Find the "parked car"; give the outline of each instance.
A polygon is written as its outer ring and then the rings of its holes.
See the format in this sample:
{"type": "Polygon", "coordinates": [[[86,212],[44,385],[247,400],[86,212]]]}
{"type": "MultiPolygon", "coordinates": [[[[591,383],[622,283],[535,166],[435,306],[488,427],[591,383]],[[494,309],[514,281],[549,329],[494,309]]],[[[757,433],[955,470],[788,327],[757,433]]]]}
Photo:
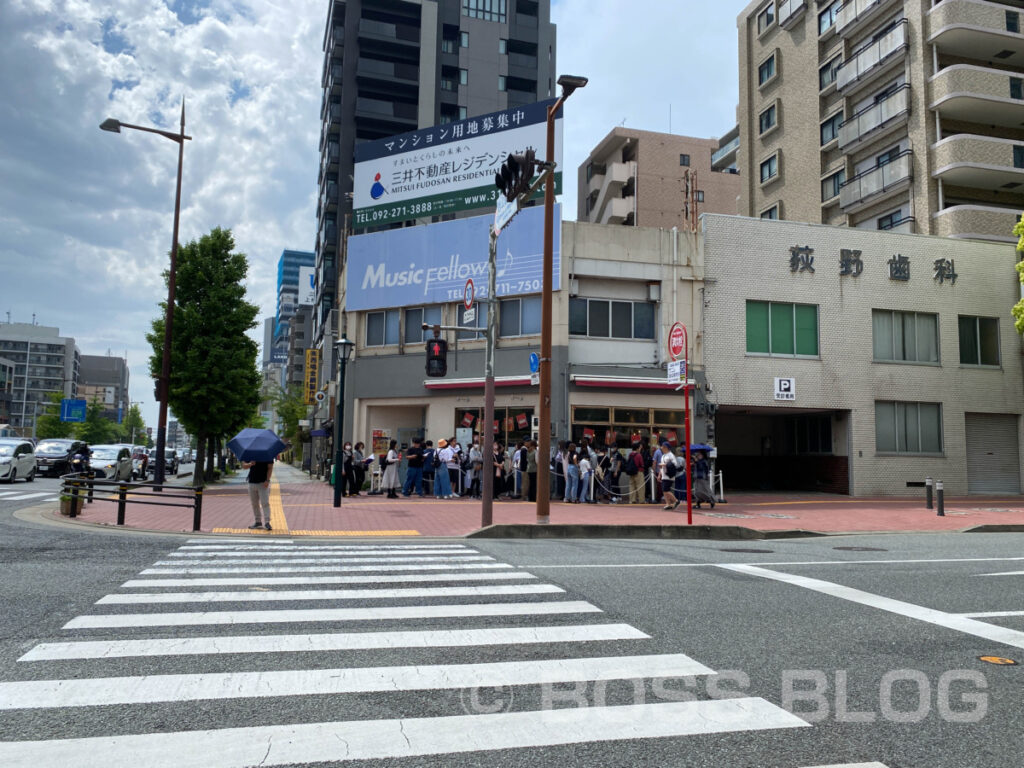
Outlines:
{"type": "Polygon", "coordinates": [[[96,478],[117,481],[126,481],[131,479],[132,473],[132,463],[130,446],[114,444],[91,446],[90,467],[96,478]]]}
{"type": "Polygon", "coordinates": [[[36,473],[36,461],[32,443],[19,438],[5,438],[0,440],[0,480],[12,483],[19,477],[23,478],[28,482],[32,482],[36,473]]]}
{"type": "Polygon", "coordinates": [[[71,472],[71,459],[80,449],[83,444],[80,440],[68,439],[47,439],[40,442],[35,449],[35,453],[37,473],[42,476],[59,476],[71,472]]]}
{"type": "MultiPolygon", "coordinates": [[[[165,448],[165,468],[164,466],[165,473],[174,474],[178,472],[179,463],[176,455],[173,449],[165,448]]],[[[156,458],[157,454],[156,449],[150,449],[149,454],[149,460],[150,468],[155,472],[156,458]]]]}

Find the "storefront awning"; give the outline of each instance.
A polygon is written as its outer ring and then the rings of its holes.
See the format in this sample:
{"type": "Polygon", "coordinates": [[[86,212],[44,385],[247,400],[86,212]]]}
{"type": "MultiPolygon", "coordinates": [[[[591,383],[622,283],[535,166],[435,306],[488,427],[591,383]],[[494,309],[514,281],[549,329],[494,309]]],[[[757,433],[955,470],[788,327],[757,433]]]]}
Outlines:
{"type": "Polygon", "coordinates": [[[669,383],[665,380],[645,377],[621,377],[572,374],[569,380],[578,386],[587,387],[673,391],[680,387],[681,383],[669,383]]]}
{"type": "MultiPolygon", "coordinates": [[[[453,379],[426,379],[423,386],[429,390],[437,390],[471,388],[483,388],[486,380],[482,377],[477,378],[453,379]]],[[[517,376],[507,377],[494,377],[495,387],[531,386],[531,380],[529,376],[517,376]]]]}

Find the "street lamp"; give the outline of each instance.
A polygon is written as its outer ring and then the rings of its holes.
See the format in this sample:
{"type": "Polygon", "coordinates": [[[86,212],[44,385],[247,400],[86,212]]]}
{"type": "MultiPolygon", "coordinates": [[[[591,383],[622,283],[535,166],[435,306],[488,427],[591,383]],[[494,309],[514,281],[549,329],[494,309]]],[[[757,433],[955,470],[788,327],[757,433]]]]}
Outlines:
{"type": "Polygon", "coordinates": [[[175,133],[153,128],[124,123],[113,118],[109,118],[99,125],[102,130],[117,133],[126,128],[158,134],[179,144],[173,229],[168,282],[168,294],[165,318],[165,330],[161,372],[156,391],[160,405],[158,423],[156,447],[156,466],[154,470],[154,482],[157,486],[155,490],[160,491],[165,480],[165,453],[172,329],[176,282],[176,264],[178,241],[184,141],[193,138],[185,134],[185,104],[182,98],[180,125],[180,133],[175,133]]]}
{"type": "Polygon", "coordinates": [[[339,383],[335,414],[334,435],[335,451],[333,508],[341,507],[341,497],[343,465],[343,420],[345,373],[348,358],[356,344],[349,340],[344,335],[334,343],[338,349],[339,369],[339,383]]]}
{"type": "MultiPolygon", "coordinates": [[[[545,183],[545,211],[542,289],[542,309],[539,393],[539,408],[538,463],[548,468],[550,463],[552,316],[553,226],[554,194],[554,174],[549,174],[545,183]]],[[[554,160],[555,148],[555,117],[568,97],[577,89],[587,86],[588,78],[562,74],[557,81],[562,88],[561,96],[547,111],[547,135],[546,158],[549,163],[554,160]]],[[[550,472],[546,470],[537,473],[536,515],[538,524],[547,524],[550,520],[550,472]]]]}

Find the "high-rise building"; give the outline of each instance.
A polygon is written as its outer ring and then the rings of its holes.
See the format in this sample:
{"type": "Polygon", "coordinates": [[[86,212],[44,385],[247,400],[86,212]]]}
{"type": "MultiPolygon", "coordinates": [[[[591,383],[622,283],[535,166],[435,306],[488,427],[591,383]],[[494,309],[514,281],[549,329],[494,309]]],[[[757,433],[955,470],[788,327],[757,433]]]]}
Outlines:
{"type": "MultiPolygon", "coordinates": [[[[312,252],[289,250],[283,250],[278,262],[277,289],[277,309],[273,340],[274,346],[278,349],[279,355],[286,354],[288,347],[288,322],[300,304],[311,304],[309,286],[300,286],[300,277],[303,267],[313,269],[316,259],[316,254],[312,252]]],[[[265,354],[265,358],[269,361],[272,357],[265,354]]]]}
{"type": "Polygon", "coordinates": [[[10,410],[10,425],[30,435],[37,413],[41,415],[49,393],[60,392],[65,397],[76,396],[79,378],[80,354],[73,338],[59,336],[59,328],[25,323],[0,323],[0,356],[14,363],[14,369],[10,410]]]}
{"type": "Polygon", "coordinates": [[[1024,200],[1024,38],[1020,27],[1024,4],[1019,0],[831,0],[756,0],[739,15],[739,163],[741,183],[740,214],[862,228],[1010,242],[1024,200]]]}
{"type": "Polygon", "coordinates": [[[553,96],[555,87],[555,27],[550,22],[550,0],[329,0],[323,46],[321,129],[316,263],[316,310],[313,314],[312,345],[323,350],[322,369],[333,370],[333,340],[339,328],[334,312],[343,302],[337,293],[344,262],[341,244],[347,216],[352,210],[354,151],[356,144],[515,106],[528,104],[553,96]]]}
{"type": "Polygon", "coordinates": [[[111,356],[82,355],[80,361],[79,396],[87,400],[96,399],[104,406],[103,417],[119,423],[128,412],[130,398],[129,393],[129,370],[125,359],[111,356]]]}
{"type": "Polygon", "coordinates": [[[720,172],[712,167],[712,155],[719,147],[719,140],[698,138],[616,127],[593,150],[578,169],[578,220],[594,223],[671,228],[695,225],[697,214],[706,212],[736,214],[739,177],[732,171],[720,172]]]}

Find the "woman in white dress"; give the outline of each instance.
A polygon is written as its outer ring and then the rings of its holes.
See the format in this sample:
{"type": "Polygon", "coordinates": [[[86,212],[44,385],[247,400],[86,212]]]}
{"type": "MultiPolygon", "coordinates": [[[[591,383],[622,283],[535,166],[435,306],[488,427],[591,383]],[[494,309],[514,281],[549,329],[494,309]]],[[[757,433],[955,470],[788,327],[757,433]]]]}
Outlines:
{"type": "Polygon", "coordinates": [[[398,498],[396,490],[399,486],[398,471],[398,466],[400,461],[400,457],[396,449],[397,444],[397,440],[392,439],[389,444],[389,449],[385,458],[385,465],[382,477],[382,487],[387,493],[387,498],[398,498]]]}

